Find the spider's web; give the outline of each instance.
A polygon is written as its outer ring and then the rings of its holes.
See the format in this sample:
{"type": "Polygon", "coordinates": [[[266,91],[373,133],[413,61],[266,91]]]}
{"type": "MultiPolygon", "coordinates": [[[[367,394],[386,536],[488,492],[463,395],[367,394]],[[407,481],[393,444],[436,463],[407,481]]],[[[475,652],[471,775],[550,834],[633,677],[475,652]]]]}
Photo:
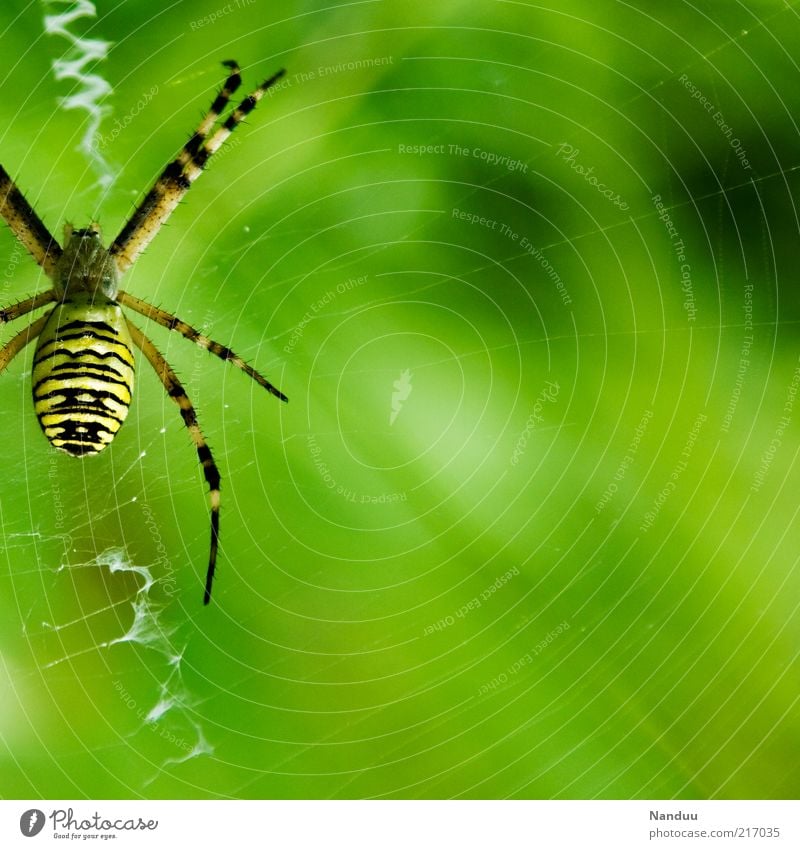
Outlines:
{"type": "MultiPolygon", "coordinates": [[[[125,549],[111,548],[86,563],[65,563],[56,572],[85,570],[95,576],[98,570],[107,570],[110,576],[104,583],[114,582],[115,576],[131,577],[138,587],[130,604],[132,619],[124,614],[128,602],[110,602],[73,621],[57,623],[42,622],[40,637],[54,639],[63,644],[62,635],[77,628],[86,630],[87,619],[101,619],[112,612],[117,623],[130,623],[123,633],[57,656],[43,666],[48,670],[65,664],[74,669],[82,657],[102,652],[108,655],[106,663],[113,666],[112,653],[134,653],[133,657],[148,665],[153,675],[153,682],[141,693],[141,677],[133,666],[122,666],[135,674],[128,676],[122,671],[107,679],[114,692],[141,722],[140,727],[122,735],[125,742],[134,745],[133,741],[139,734],[154,735],[165,742],[164,750],[169,753],[153,765],[152,775],[144,780],[145,785],[152,783],[168,766],[213,753],[213,746],[206,740],[201,724],[195,717],[195,700],[183,677],[183,654],[187,644],[165,612],[166,603],[154,601],[153,592],[159,582],[149,567],[132,564],[125,549]]],[[[35,639],[34,628],[29,624],[27,633],[35,639]]]]}
{"type": "MultiPolygon", "coordinates": [[[[184,592],[160,535],[164,532],[161,513],[155,506],[156,492],[171,489],[167,475],[151,474],[146,450],[121,466],[110,452],[104,464],[76,463],[45,447],[38,432],[23,438],[22,452],[31,460],[18,473],[9,475],[8,484],[27,494],[30,522],[36,527],[36,515],[50,523],[53,514],[62,532],[52,536],[25,531],[22,524],[13,524],[0,512],[8,571],[27,587],[22,618],[24,633],[45,687],[52,693],[67,689],[74,695],[62,703],[64,721],[76,725],[74,711],[106,713],[101,702],[112,704],[116,722],[96,730],[99,746],[150,752],[138,775],[124,778],[130,794],[159,779],[169,767],[213,752],[195,708],[197,701],[185,676],[185,658],[194,627],[180,607],[178,592],[184,592]],[[45,477],[47,488],[34,490],[30,484],[32,474],[45,477]],[[74,693],[82,691],[89,700],[82,708],[74,693]],[[139,484],[147,478],[144,503],[139,484]]],[[[155,432],[148,444],[166,437],[155,432]]],[[[190,595],[199,608],[200,591],[190,595]]],[[[19,388],[30,390],[25,379],[19,388]]]]}
{"type": "MultiPolygon", "coordinates": [[[[52,537],[6,524],[0,511],[8,570],[21,577],[34,556],[42,590],[23,610],[23,628],[46,686],[78,687],[87,669],[106,668],[102,691],[110,702],[117,700],[127,707],[128,726],[108,729],[118,746],[146,749],[148,739],[154,754],[141,773],[140,786],[147,786],[169,767],[214,751],[194,713],[195,700],[184,676],[184,655],[189,640],[178,623],[185,620],[171,601],[174,589],[172,569],[160,538],[158,511],[136,501],[138,496],[119,496],[132,474],[140,470],[146,450],[127,466],[113,473],[108,492],[91,504],[97,469],[80,468],[81,476],[70,475],[77,468],[61,465],[62,456],[50,451],[45,472],[47,498],[37,505],[41,492],[31,487],[32,467],[9,471],[6,483],[27,494],[31,509],[55,510],[56,526],[64,531],[52,537]],[[117,545],[119,538],[100,540],[95,528],[125,512],[127,507],[133,515],[130,536],[137,544],[117,545]],[[83,521],[76,521],[75,505],[83,491],[87,510],[83,521]],[[139,566],[135,558],[156,548],[157,558],[139,566]],[[142,734],[144,746],[131,742],[142,734]]],[[[112,182],[113,174],[95,139],[111,109],[102,103],[112,88],[96,67],[106,56],[111,42],[75,33],[77,23],[97,17],[95,5],[87,0],[45,0],[44,32],[68,41],[65,54],[52,62],[55,79],[74,84],[72,92],[58,100],[62,110],[84,110],[88,119],[77,150],[86,157],[97,177],[97,188],[103,193],[112,182]]],[[[16,244],[3,289],[11,288],[11,277],[26,270],[16,244]]],[[[157,488],[168,483],[165,474],[150,481],[157,488]]],[[[30,457],[44,449],[37,436],[30,457]]],[[[29,392],[27,376],[20,375],[20,387],[29,392]]],[[[128,785],[136,793],[138,782],[128,785]]]]}

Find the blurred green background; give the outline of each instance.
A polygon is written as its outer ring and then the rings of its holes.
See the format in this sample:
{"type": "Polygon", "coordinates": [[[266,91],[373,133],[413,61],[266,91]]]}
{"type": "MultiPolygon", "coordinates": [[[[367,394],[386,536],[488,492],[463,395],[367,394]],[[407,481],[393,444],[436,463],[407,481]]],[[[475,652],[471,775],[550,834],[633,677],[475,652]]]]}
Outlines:
{"type": "MultiPolygon", "coordinates": [[[[212,606],[201,606],[208,537],[207,491],[177,410],[143,362],[128,423],[105,454],[79,462],[48,447],[31,410],[30,348],[1,376],[0,795],[7,798],[290,798],[297,797],[796,798],[800,784],[798,503],[799,267],[800,19],[785,2],[449,2],[268,3],[264,0],[98,3],[97,17],[76,18],[67,28],[106,59],[83,62],[65,34],[45,32],[44,18],[74,6],[14,1],[1,9],[2,161],[54,234],[98,217],[109,240],[197,122],[222,81],[221,59],[240,61],[246,90],[283,65],[288,75],[217,156],[123,285],[228,344],[287,392],[288,406],[173,333],[146,328],[187,385],[223,474],[221,558],[212,606]],[[93,139],[106,165],[78,150],[93,118],[72,100],[89,85],[105,109],[93,139]],[[97,80],[55,79],[54,60],[97,80]]],[[[0,235],[1,301],[14,302],[49,284],[5,227],[0,235]]]]}

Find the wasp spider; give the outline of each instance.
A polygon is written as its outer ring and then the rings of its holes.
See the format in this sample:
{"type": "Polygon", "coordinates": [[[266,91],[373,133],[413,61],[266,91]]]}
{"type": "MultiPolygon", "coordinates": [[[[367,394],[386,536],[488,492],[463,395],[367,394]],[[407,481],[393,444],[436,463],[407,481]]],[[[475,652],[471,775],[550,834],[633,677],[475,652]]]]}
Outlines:
{"type": "Polygon", "coordinates": [[[280,70],[244,99],[218,127],[215,123],[242,82],[236,62],[224,62],[230,73],[210,109],[175,160],[168,165],[109,248],[104,248],[97,224],[81,230],[66,226],[64,248],[55,240],[4,169],[0,165],[0,213],[15,235],[52,280],[52,288],[0,311],[0,326],[54,302],[55,306],[11,339],[0,351],[0,373],[31,340],[39,338],[34,356],[32,387],[35,412],[43,432],[52,445],[76,458],[99,453],[112,441],[127,415],[134,385],[133,345],[140,349],[161,380],[169,397],[176,403],[194,444],[210,491],[211,540],[203,603],[210,601],[219,541],[220,475],[189,398],[169,364],[145,334],[127,318],[123,306],[181,335],[246,373],[269,392],[286,402],[285,395],[227,347],[215,342],[182,320],[119,289],[119,280],[156,235],[212,155],[285,72],[280,70]]]}

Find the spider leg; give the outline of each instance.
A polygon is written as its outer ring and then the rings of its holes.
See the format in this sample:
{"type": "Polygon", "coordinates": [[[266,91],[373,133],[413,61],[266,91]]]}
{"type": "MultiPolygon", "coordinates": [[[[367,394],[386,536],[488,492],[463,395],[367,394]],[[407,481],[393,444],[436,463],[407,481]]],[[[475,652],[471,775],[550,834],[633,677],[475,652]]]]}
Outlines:
{"type": "Polygon", "coordinates": [[[190,325],[175,316],[125,292],[121,291],[117,293],[117,300],[121,305],[129,308],[168,329],[176,331],[189,340],[223,360],[229,362],[241,370],[272,394],[284,402],[289,400],[284,394],[228,347],[224,346],[204,335],[190,325]]]}
{"type": "Polygon", "coordinates": [[[182,385],[166,360],[147,337],[132,323],[126,319],[132,341],[141,350],[160,379],[169,397],[179,406],[181,415],[193,441],[209,487],[211,526],[211,536],[209,560],[206,577],[204,596],[204,604],[209,604],[217,557],[219,534],[220,485],[221,478],[218,469],[198,423],[195,411],[182,385]]]}
{"type": "Polygon", "coordinates": [[[234,60],[229,60],[221,63],[231,71],[222,88],[193,135],[184,146],[176,160],[183,167],[197,154],[217,119],[227,105],[232,95],[237,91],[241,84],[240,68],[234,60]]]}
{"type": "Polygon", "coordinates": [[[216,152],[235,129],[254,108],[268,90],[274,86],[285,74],[285,69],[281,69],[266,80],[240,103],[233,112],[204,145],[191,164],[201,170],[209,158],[216,152]]]}
{"type": "Polygon", "coordinates": [[[51,288],[39,294],[13,305],[0,309],[0,325],[10,322],[56,299],[55,291],[51,288]]]}
{"type": "Polygon", "coordinates": [[[40,335],[49,317],[49,312],[39,318],[17,334],[0,350],[0,372],[1,374],[22,349],[28,344],[40,335]]]}
{"type": "Polygon", "coordinates": [[[244,100],[208,141],[207,135],[219,113],[239,84],[240,77],[236,63],[225,63],[232,71],[221,92],[215,100],[209,112],[176,159],[169,163],[152,188],[141,202],[109,249],[116,262],[120,274],[124,273],[148,245],[202,171],[207,161],[240,122],[255,106],[266,90],[276,83],[285,72],[280,71],[267,80],[244,100]]]}
{"type": "MultiPolygon", "coordinates": [[[[186,167],[198,153],[215,122],[241,84],[241,76],[238,64],[233,60],[222,63],[231,71],[224,85],[199,125],[175,159],[164,170],[156,183],[143,200],[109,250],[117,257],[117,264],[120,272],[127,268],[155,234],[164,220],[159,221],[149,226],[147,219],[176,194],[175,206],[189,185],[182,187],[182,176],[186,167]],[[126,255],[126,247],[130,242],[134,252],[129,260],[126,255]],[[147,238],[137,250],[136,238],[147,238]],[[150,226],[156,226],[150,236],[150,226]]],[[[175,205],[166,208],[164,218],[170,214],[175,205]]]]}
{"type": "Polygon", "coordinates": [[[50,278],[54,277],[56,264],[62,253],[61,247],[49,232],[4,168],[0,164],[0,214],[17,238],[50,278]]]}

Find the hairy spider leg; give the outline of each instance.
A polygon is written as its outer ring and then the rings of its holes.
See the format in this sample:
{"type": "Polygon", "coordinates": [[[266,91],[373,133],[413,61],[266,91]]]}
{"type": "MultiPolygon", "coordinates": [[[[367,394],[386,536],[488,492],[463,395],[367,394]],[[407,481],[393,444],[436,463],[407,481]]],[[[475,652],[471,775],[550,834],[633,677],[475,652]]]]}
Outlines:
{"type": "Polygon", "coordinates": [[[206,140],[206,124],[209,131],[217,114],[216,109],[224,107],[229,96],[226,92],[235,89],[239,70],[234,70],[198,130],[189,140],[177,158],[168,164],[154,185],[144,198],[109,249],[120,273],[126,271],[148,245],[202,171],[209,158],[264,95],[286,72],[281,69],[245,98],[212,137],[206,140]]]}
{"type": "Polygon", "coordinates": [[[33,322],[13,337],[0,351],[0,373],[2,373],[11,362],[24,347],[40,335],[50,315],[48,312],[33,322]]]}
{"type": "Polygon", "coordinates": [[[182,385],[167,361],[154,345],[132,322],[128,321],[128,329],[133,342],[143,353],[160,379],[169,397],[178,405],[181,415],[193,441],[209,488],[211,527],[211,541],[204,595],[204,604],[209,604],[215,571],[219,540],[220,474],[198,422],[194,408],[182,385]]]}
{"type": "Polygon", "coordinates": [[[272,394],[284,402],[289,401],[286,396],[257,371],[249,365],[231,349],[217,342],[202,334],[192,326],[175,316],[125,292],[119,291],[117,301],[123,306],[127,307],[166,328],[177,332],[190,341],[241,370],[272,394]]]}
{"type": "Polygon", "coordinates": [[[54,277],[56,264],[63,250],[27,201],[22,193],[0,164],[0,213],[16,237],[31,255],[37,264],[41,266],[49,277],[54,277]]]}
{"type": "Polygon", "coordinates": [[[285,69],[281,69],[266,80],[254,91],[246,97],[226,120],[208,140],[193,161],[193,165],[200,169],[204,166],[208,159],[216,152],[235,129],[254,108],[268,90],[274,86],[285,74],[285,69]]]}
{"type": "Polygon", "coordinates": [[[13,321],[46,304],[55,300],[57,296],[53,288],[10,306],[0,309],[0,325],[13,321]]]}
{"type": "Polygon", "coordinates": [[[241,84],[240,68],[234,60],[229,60],[221,63],[231,71],[222,88],[204,117],[193,134],[184,146],[176,160],[183,167],[194,157],[202,145],[216,121],[227,105],[231,97],[239,88],[241,84]]]}

